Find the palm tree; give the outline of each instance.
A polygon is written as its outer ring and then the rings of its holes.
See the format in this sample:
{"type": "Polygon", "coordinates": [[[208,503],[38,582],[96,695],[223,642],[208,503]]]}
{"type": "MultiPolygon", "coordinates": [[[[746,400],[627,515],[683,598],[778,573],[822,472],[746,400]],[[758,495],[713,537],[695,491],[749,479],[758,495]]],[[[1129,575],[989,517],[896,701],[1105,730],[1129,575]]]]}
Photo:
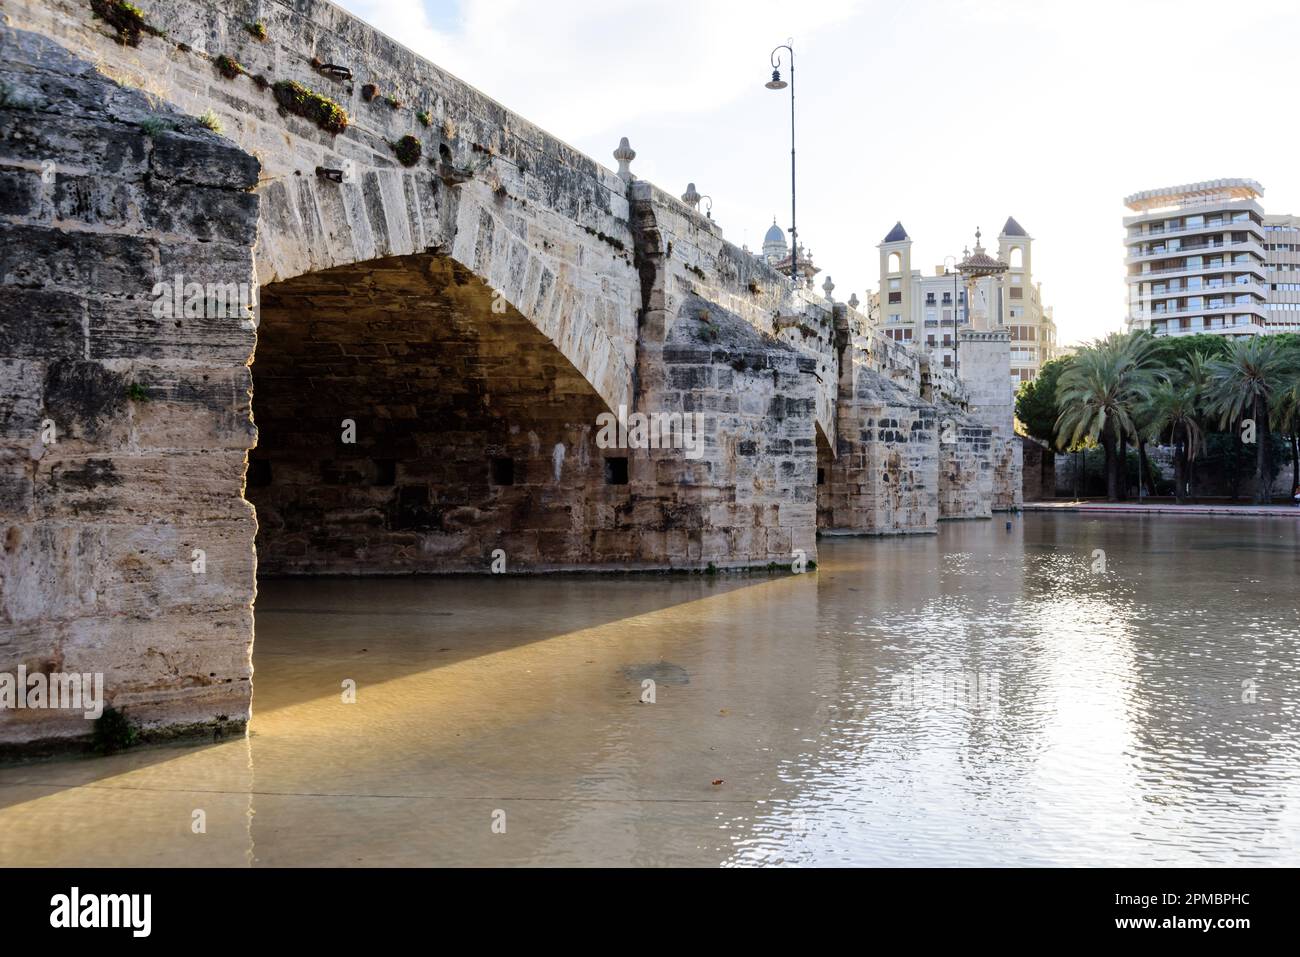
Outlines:
{"type": "Polygon", "coordinates": [[[1061,411],[1056,424],[1058,445],[1067,448],[1087,440],[1100,443],[1104,451],[1108,499],[1114,501],[1120,497],[1120,479],[1125,443],[1124,435],[1137,435],[1134,411],[1139,398],[1153,383],[1151,367],[1155,352],[1154,338],[1144,331],[1127,334],[1114,333],[1080,350],[1071,366],[1062,373],[1057,388],[1057,404],[1061,411]]]}
{"type": "Polygon", "coordinates": [[[1269,430],[1270,407],[1276,396],[1283,388],[1290,365],[1289,354],[1271,337],[1255,336],[1231,341],[1224,356],[1209,363],[1210,379],[1208,386],[1211,410],[1219,416],[1220,429],[1239,425],[1248,419],[1253,420],[1256,449],[1256,504],[1266,504],[1270,501],[1271,453],[1269,430]]]}
{"type": "Polygon", "coordinates": [[[1175,500],[1179,504],[1183,504],[1188,491],[1189,464],[1196,459],[1205,442],[1199,419],[1199,394],[1195,384],[1185,379],[1177,383],[1167,376],[1161,378],[1151,389],[1142,409],[1146,430],[1145,437],[1157,441],[1169,434],[1175,446],[1174,465],[1175,500]]]}
{"type": "Polygon", "coordinates": [[[1300,492],[1300,351],[1291,354],[1290,372],[1276,398],[1278,428],[1288,434],[1291,448],[1292,470],[1292,492],[1300,492]]]}
{"type": "MultiPolygon", "coordinates": [[[[1208,406],[1208,390],[1211,372],[1210,367],[1211,355],[1203,351],[1195,350],[1178,364],[1183,383],[1193,390],[1198,428],[1210,417],[1208,406]]],[[[1194,497],[1196,469],[1195,456],[1187,459],[1186,492],[1188,498],[1194,497]]]]}

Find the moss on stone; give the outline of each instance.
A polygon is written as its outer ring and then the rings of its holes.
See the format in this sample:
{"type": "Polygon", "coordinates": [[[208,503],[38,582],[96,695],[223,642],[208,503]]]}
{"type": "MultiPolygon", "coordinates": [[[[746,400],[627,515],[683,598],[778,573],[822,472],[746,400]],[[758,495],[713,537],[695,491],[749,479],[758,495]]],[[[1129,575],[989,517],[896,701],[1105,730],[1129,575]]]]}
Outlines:
{"type": "Polygon", "coordinates": [[[399,109],[403,104],[397,97],[390,95],[383,96],[383,102],[393,109],[399,109]]]}
{"type": "Polygon", "coordinates": [[[416,113],[416,118],[423,126],[428,127],[431,125],[431,116],[427,111],[421,110],[416,113]]]}
{"type": "Polygon", "coordinates": [[[262,21],[246,22],[245,28],[249,34],[259,41],[265,41],[267,38],[267,29],[262,21]]]}
{"type": "Polygon", "coordinates": [[[138,46],[141,36],[145,34],[158,37],[165,37],[165,32],[149,24],[140,8],[124,0],[89,0],[93,16],[106,22],[115,32],[117,42],[122,45],[138,46]]]}
{"type": "Polygon", "coordinates": [[[126,392],[127,398],[134,402],[144,402],[149,401],[149,396],[145,387],[141,384],[137,382],[133,382],[128,385],[126,392]]]}
{"type": "Polygon", "coordinates": [[[415,165],[420,159],[422,152],[422,143],[415,137],[409,134],[390,144],[400,162],[405,166],[409,167],[415,165]]]}
{"type": "Polygon", "coordinates": [[[282,81],[274,83],[273,92],[278,103],[287,111],[310,120],[322,129],[336,135],[346,130],[349,120],[346,111],[336,102],[309,89],[294,81],[282,81]]]}

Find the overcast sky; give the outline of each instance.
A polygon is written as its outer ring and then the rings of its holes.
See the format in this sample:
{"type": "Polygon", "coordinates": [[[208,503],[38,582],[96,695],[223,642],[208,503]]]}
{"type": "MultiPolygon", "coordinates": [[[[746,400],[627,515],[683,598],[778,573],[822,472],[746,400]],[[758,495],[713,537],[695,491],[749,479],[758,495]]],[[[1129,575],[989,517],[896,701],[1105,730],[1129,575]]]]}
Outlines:
{"type": "Polygon", "coordinates": [[[343,6],[548,131],[613,168],[611,152],[624,134],[638,153],[632,171],[676,195],[691,181],[713,200],[713,213],[728,239],[756,250],[771,219],[789,225],[789,93],[765,90],[771,48],[792,36],[796,53],[800,235],[842,300],[877,285],[879,240],[900,219],[914,240],[913,267],[926,271],[971,242],[976,225],[991,239],[1012,214],[1034,238],[1034,273],[1056,315],[1062,343],[1091,338],[1121,326],[1124,307],[1121,197],[1137,190],[1223,176],[1260,180],[1269,213],[1300,213],[1300,126],[1294,122],[1300,10],[1297,0],[1256,0],[1236,5],[1198,0],[911,0],[889,3],[831,0],[341,0],[343,6]]]}

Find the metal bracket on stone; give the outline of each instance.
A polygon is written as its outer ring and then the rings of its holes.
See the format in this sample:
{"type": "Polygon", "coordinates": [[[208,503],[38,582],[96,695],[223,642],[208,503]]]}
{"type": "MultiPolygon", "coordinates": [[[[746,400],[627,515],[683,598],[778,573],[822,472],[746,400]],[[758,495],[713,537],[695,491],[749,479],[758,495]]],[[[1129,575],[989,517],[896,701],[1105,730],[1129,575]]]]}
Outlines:
{"type": "Polygon", "coordinates": [[[344,171],[340,169],[335,169],[318,166],[316,168],[316,175],[321,178],[329,180],[336,183],[342,184],[344,181],[344,171]]]}
{"type": "Polygon", "coordinates": [[[323,63],[318,68],[319,72],[339,82],[352,81],[354,77],[350,68],[342,65],[330,63],[323,63]]]}

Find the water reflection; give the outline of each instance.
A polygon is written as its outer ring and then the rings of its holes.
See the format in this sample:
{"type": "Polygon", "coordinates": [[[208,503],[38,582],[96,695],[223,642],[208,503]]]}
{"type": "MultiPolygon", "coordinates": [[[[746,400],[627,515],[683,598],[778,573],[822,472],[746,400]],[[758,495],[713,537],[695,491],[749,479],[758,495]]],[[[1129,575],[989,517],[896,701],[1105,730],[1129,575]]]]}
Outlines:
{"type": "Polygon", "coordinates": [[[824,541],[818,573],[802,576],[264,582],[259,599],[255,715],[249,740],[0,769],[0,864],[760,864],[1105,864],[1294,863],[1300,836],[1297,629],[1297,523],[1286,520],[1049,516],[943,526],[939,537],[824,541]],[[341,702],[341,681],[357,682],[357,704],[341,702]],[[206,810],[207,834],[192,833],[192,811],[206,810]],[[641,702],[644,680],[655,681],[655,703],[641,702]],[[506,833],[492,832],[495,810],[506,811],[506,833]]]}

